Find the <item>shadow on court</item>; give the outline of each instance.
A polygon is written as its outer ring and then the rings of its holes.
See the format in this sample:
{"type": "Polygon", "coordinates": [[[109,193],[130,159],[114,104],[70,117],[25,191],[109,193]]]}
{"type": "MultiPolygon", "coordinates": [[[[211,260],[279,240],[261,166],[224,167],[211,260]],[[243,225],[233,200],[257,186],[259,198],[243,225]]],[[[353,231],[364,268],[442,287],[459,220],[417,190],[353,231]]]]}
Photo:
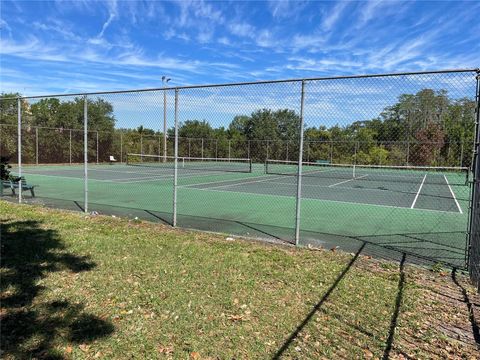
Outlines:
{"type": "Polygon", "coordinates": [[[77,273],[92,270],[96,265],[86,256],[81,256],[68,252],[56,231],[42,228],[41,222],[31,220],[27,221],[18,221],[2,220],[0,224],[1,246],[2,257],[1,261],[2,279],[1,285],[2,299],[1,341],[2,355],[17,358],[39,358],[62,359],[63,355],[55,349],[56,342],[66,340],[73,344],[87,343],[113,333],[114,328],[111,323],[84,311],[84,306],[80,303],[72,303],[59,294],[56,299],[43,300],[41,296],[46,287],[38,284],[52,273],[62,271],[77,273]]]}

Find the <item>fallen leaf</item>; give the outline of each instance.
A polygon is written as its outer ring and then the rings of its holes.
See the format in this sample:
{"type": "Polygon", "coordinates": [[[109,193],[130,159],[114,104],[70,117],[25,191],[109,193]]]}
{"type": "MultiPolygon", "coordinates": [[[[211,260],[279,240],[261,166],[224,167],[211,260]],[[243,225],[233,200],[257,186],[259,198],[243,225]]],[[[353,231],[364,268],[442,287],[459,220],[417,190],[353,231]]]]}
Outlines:
{"type": "Polygon", "coordinates": [[[365,358],[370,359],[373,357],[373,353],[368,349],[364,349],[365,358]]]}

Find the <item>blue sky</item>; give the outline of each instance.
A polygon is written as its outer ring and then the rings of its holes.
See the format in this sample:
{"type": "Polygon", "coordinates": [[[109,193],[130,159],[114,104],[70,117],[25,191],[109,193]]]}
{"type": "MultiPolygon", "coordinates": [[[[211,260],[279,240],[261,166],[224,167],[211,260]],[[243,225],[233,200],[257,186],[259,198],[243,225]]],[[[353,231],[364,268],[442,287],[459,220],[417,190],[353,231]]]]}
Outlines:
{"type": "MultiPolygon", "coordinates": [[[[27,95],[160,87],[163,74],[172,78],[171,86],[183,85],[338,75],[480,67],[480,2],[419,2],[381,1],[335,2],[277,1],[266,2],[148,1],[51,1],[2,1],[0,5],[1,92],[18,92],[27,95]]],[[[155,102],[161,102],[158,97],[147,97],[123,111],[117,107],[120,124],[131,124],[133,120],[125,115],[155,102]]],[[[239,111],[227,103],[222,116],[231,118],[232,114],[254,110],[259,104],[247,104],[239,111]]],[[[192,109],[205,102],[202,95],[191,99],[192,109]]],[[[386,105],[384,101],[363,115],[369,116],[386,105]]],[[[318,108],[319,112],[333,108],[331,102],[318,108]]],[[[297,97],[292,97],[290,108],[298,107],[297,97]]],[[[351,115],[343,120],[340,113],[338,121],[352,121],[351,115]]],[[[142,115],[140,121],[145,121],[149,116],[142,115]]],[[[264,103],[275,107],[266,98],[264,103]]],[[[284,103],[291,101],[283,96],[284,103]]]]}
{"type": "Polygon", "coordinates": [[[118,90],[159,86],[162,74],[172,78],[172,85],[178,85],[333,75],[407,71],[479,66],[480,52],[480,2],[315,2],[293,1],[254,2],[156,1],[109,1],[95,2],[78,0],[69,2],[1,1],[1,91],[19,91],[27,95],[55,92],[118,90]]]}

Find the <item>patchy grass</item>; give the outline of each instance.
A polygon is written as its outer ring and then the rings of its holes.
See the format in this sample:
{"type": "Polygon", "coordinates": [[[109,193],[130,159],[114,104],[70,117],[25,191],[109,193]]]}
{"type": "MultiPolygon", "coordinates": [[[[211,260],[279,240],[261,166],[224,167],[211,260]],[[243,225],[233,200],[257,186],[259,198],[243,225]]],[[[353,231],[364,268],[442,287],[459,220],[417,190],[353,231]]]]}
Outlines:
{"type": "Polygon", "coordinates": [[[444,270],[435,272],[402,264],[379,261],[362,255],[274,246],[240,240],[226,241],[224,236],[176,230],[159,225],[101,216],[91,217],[79,214],[0,202],[2,261],[1,274],[2,358],[177,358],[181,359],[278,358],[476,358],[478,354],[478,330],[475,326],[473,313],[479,301],[464,275],[444,270]]]}

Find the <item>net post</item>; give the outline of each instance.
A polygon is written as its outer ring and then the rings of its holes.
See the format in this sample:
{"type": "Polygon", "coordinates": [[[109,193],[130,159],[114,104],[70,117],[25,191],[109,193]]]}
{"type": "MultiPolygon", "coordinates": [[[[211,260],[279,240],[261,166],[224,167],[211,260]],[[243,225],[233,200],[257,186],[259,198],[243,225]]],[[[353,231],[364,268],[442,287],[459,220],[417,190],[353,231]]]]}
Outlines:
{"type": "Polygon", "coordinates": [[[36,151],[36,165],[40,164],[39,163],[39,146],[38,131],[38,127],[39,126],[35,127],[35,131],[36,151]]]}
{"type": "Polygon", "coordinates": [[[87,95],[84,95],[84,212],[88,214],[88,99],[87,95]]]}
{"type": "MultiPolygon", "coordinates": [[[[174,148],[174,168],[173,201],[173,215],[172,226],[176,228],[177,222],[177,193],[178,171],[178,96],[179,92],[178,88],[175,88],[175,93],[174,124],[175,128],[174,133],[175,131],[174,148]]],[[[202,140],[202,158],[203,156],[203,138],[202,140]]]]}
{"type": "MultiPolygon", "coordinates": [[[[19,96],[17,99],[17,113],[18,137],[17,142],[18,154],[18,174],[19,178],[21,178],[22,174],[22,146],[21,125],[22,121],[21,114],[21,99],[19,96]]],[[[18,200],[19,203],[22,203],[22,184],[21,179],[19,179],[18,182],[18,191],[19,195],[18,200]]]]}
{"type": "Polygon", "coordinates": [[[304,108],[305,86],[305,80],[302,80],[301,85],[301,93],[300,116],[299,153],[298,166],[297,183],[296,206],[296,213],[295,236],[295,245],[298,246],[299,245],[300,237],[301,213],[301,200],[302,178],[303,149],[304,126],[304,108]]]}

